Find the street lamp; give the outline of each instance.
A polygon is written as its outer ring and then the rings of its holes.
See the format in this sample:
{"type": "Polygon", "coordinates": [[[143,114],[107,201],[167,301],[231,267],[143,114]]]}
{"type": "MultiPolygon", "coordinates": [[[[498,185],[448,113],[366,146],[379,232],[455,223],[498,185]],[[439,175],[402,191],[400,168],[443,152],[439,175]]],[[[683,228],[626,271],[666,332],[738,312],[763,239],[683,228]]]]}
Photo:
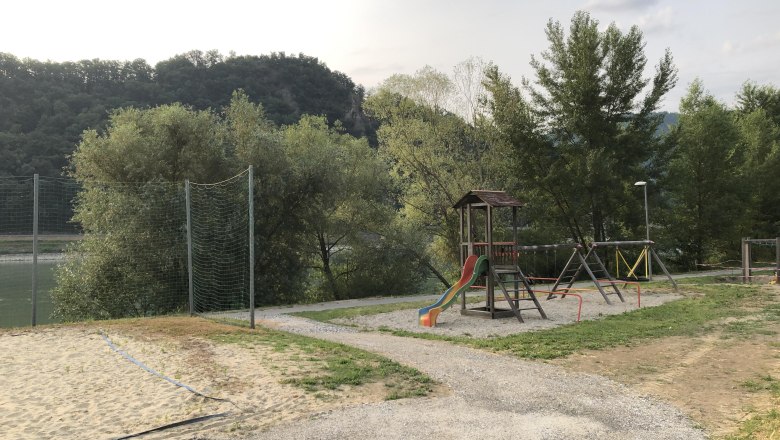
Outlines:
{"type": "MultiPolygon", "coordinates": [[[[647,194],[647,182],[643,181],[638,181],[634,183],[634,186],[639,186],[643,187],[644,191],[644,202],[646,225],[646,240],[650,242],[649,223],[648,201],[647,194]]],[[[652,262],[649,253],[646,253],[646,257],[648,265],[648,280],[652,282],[652,262]]]]}

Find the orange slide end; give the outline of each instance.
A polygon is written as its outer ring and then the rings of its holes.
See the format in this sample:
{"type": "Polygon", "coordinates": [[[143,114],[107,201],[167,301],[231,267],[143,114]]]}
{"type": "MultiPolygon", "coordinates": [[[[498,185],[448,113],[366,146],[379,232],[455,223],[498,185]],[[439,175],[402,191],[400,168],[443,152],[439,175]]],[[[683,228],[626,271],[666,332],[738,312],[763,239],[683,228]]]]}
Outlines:
{"type": "Polygon", "coordinates": [[[438,315],[440,314],[441,310],[440,308],[431,309],[427,314],[425,314],[420,317],[420,325],[427,327],[435,327],[438,315]]]}

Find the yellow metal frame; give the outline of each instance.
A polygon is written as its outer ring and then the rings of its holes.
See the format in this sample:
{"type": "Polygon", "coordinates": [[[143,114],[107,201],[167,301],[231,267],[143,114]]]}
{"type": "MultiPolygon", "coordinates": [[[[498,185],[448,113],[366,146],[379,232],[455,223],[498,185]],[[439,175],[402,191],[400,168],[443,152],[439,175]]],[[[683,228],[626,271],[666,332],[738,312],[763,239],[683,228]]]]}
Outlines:
{"type": "Polygon", "coordinates": [[[636,277],[636,270],[644,260],[644,278],[649,278],[649,246],[644,246],[637,259],[633,265],[629,264],[618,246],[615,250],[616,278],[620,278],[620,262],[622,261],[627,269],[629,270],[625,278],[636,277]]]}

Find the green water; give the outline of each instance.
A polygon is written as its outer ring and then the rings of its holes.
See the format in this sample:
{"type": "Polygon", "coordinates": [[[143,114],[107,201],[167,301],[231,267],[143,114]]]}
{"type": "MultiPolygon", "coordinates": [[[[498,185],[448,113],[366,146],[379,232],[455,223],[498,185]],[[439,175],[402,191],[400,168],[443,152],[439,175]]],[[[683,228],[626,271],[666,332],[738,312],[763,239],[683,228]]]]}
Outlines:
{"type": "MultiPolygon", "coordinates": [[[[32,270],[33,266],[31,262],[0,262],[0,327],[30,326],[32,314],[31,300],[32,284],[32,270]]],[[[57,263],[50,261],[39,261],[38,266],[37,287],[37,323],[42,324],[59,322],[55,319],[52,319],[51,314],[53,310],[50,293],[55,284],[54,273],[57,263]]]]}

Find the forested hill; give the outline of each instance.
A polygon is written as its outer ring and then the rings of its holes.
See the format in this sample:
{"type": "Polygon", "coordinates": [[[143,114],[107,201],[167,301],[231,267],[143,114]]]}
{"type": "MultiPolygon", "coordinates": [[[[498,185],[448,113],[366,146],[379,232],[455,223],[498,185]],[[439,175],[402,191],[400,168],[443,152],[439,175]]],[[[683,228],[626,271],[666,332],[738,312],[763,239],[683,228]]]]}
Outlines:
{"type": "Polygon", "coordinates": [[[659,136],[665,135],[667,133],[679,122],[680,114],[675,112],[664,112],[664,116],[663,120],[659,125],[656,130],[656,135],[659,136]]]}
{"type": "Polygon", "coordinates": [[[295,123],[302,114],[326,115],[329,122],[341,121],[346,131],[356,136],[373,135],[362,111],[364,91],[345,74],[331,70],[316,58],[303,55],[292,56],[281,53],[258,56],[225,57],[216,52],[192,51],[163,61],[152,67],[142,58],[133,61],[89,60],[61,63],[18,58],[10,54],[0,52],[0,176],[40,174],[50,176],[60,175],[66,163],[66,156],[73,151],[84,129],[103,127],[112,109],[123,107],[149,107],[167,103],[180,102],[198,109],[219,109],[228,104],[233,90],[244,89],[253,101],[262,103],[269,119],[280,125],[295,123]]]}

